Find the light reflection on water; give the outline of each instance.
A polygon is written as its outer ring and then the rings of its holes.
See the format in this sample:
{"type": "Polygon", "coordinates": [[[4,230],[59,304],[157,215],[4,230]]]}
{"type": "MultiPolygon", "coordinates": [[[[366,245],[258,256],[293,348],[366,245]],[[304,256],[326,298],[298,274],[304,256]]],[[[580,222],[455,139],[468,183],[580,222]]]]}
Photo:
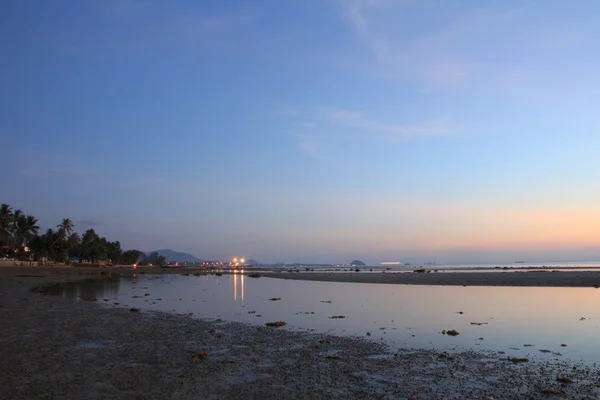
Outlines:
{"type": "Polygon", "coordinates": [[[192,313],[199,318],[214,318],[258,324],[279,320],[286,321],[291,328],[308,329],[323,332],[364,336],[370,331],[373,340],[386,339],[399,346],[416,347],[434,347],[444,349],[484,349],[505,351],[507,355],[548,358],[582,360],[593,362],[600,361],[600,344],[597,339],[600,335],[600,291],[592,288],[439,286],[350,283],[303,281],[257,278],[234,274],[221,276],[141,275],[104,286],[103,294],[96,285],[84,298],[91,299],[91,294],[100,299],[109,297],[111,302],[119,302],[121,306],[180,313],[192,313]],[[439,333],[443,330],[456,329],[461,335],[451,337],[439,333]],[[343,319],[332,319],[328,317],[341,315],[348,317],[343,319]],[[280,301],[268,300],[280,297],[280,301]]]}

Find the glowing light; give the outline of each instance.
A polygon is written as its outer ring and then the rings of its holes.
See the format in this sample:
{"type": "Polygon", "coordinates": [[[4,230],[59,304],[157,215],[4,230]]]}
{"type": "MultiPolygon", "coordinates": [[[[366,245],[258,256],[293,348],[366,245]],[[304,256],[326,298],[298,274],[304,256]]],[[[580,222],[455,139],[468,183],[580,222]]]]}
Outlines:
{"type": "Polygon", "coordinates": [[[237,258],[233,258],[233,262],[237,262],[239,260],[237,258]]]}
{"type": "Polygon", "coordinates": [[[137,268],[137,264],[132,264],[133,269],[136,269],[137,268]]]}
{"type": "Polygon", "coordinates": [[[245,261],[245,259],[243,258],[239,260],[241,261],[239,262],[244,263],[245,261]]]}

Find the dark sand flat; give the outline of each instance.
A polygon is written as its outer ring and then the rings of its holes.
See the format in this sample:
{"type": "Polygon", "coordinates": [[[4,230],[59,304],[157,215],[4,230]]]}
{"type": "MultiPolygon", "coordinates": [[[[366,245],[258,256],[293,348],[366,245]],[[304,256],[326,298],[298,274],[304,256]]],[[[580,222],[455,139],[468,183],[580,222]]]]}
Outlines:
{"type": "Polygon", "coordinates": [[[527,398],[596,399],[600,394],[600,371],[595,367],[572,363],[567,360],[511,362],[501,353],[467,351],[450,354],[434,350],[414,349],[392,350],[382,341],[353,337],[341,337],[295,332],[287,328],[272,328],[220,321],[198,319],[191,316],[146,311],[132,312],[128,308],[107,303],[77,301],[46,293],[44,287],[84,278],[107,279],[108,273],[77,271],[73,276],[66,271],[0,269],[0,399],[350,399],[504,399],[527,398]],[[565,376],[572,382],[559,383],[556,378],[565,376]],[[35,286],[42,289],[35,292],[30,289],[35,286]]]}
{"type": "Polygon", "coordinates": [[[557,272],[546,271],[524,272],[519,271],[513,272],[483,272],[403,273],[339,272],[334,273],[302,272],[297,273],[289,272],[275,272],[261,273],[261,276],[284,279],[339,282],[374,283],[419,285],[455,285],[478,286],[508,286],[589,287],[600,286],[600,272],[579,271],[557,272]]]}

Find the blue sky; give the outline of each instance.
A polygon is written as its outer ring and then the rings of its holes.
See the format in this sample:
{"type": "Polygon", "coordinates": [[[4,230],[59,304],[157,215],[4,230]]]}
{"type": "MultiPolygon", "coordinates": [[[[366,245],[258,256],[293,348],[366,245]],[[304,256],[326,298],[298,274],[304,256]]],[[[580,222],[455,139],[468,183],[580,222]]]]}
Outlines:
{"type": "Polygon", "coordinates": [[[49,2],[15,1],[6,4],[0,16],[0,112],[2,200],[38,217],[44,228],[55,226],[64,216],[72,218],[80,232],[90,227],[131,249],[174,248],[209,260],[241,255],[263,261],[346,262],[359,257],[370,263],[399,260],[451,262],[600,259],[600,160],[600,79],[600,5],[593,1],[518,2],[361,0],[195,1],[56,1],[49,2]]]}

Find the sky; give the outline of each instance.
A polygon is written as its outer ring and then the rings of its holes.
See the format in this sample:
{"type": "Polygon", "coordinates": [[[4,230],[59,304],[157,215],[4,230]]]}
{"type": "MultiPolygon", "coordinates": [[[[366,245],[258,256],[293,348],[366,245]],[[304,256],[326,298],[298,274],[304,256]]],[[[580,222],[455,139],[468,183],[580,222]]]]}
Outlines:
{"type": "Polygon", "coordinates": [[[127,248],[150,250],[167,247],[203,258],[226,260],[235,255],[267,262],[348,262],[358,258],[370,264],[385,261],[464,263],[531,261],[600,260],[600,78],[600,5],[596,0],[572,2],[381,0],[288,0],[166,1],[162,0],[48,1],[5,1],[0,17],[0,165],[2,180],[0,200],[37,217],[45,230],[69,216],[80,233],[90,228],[127,248]]]}

